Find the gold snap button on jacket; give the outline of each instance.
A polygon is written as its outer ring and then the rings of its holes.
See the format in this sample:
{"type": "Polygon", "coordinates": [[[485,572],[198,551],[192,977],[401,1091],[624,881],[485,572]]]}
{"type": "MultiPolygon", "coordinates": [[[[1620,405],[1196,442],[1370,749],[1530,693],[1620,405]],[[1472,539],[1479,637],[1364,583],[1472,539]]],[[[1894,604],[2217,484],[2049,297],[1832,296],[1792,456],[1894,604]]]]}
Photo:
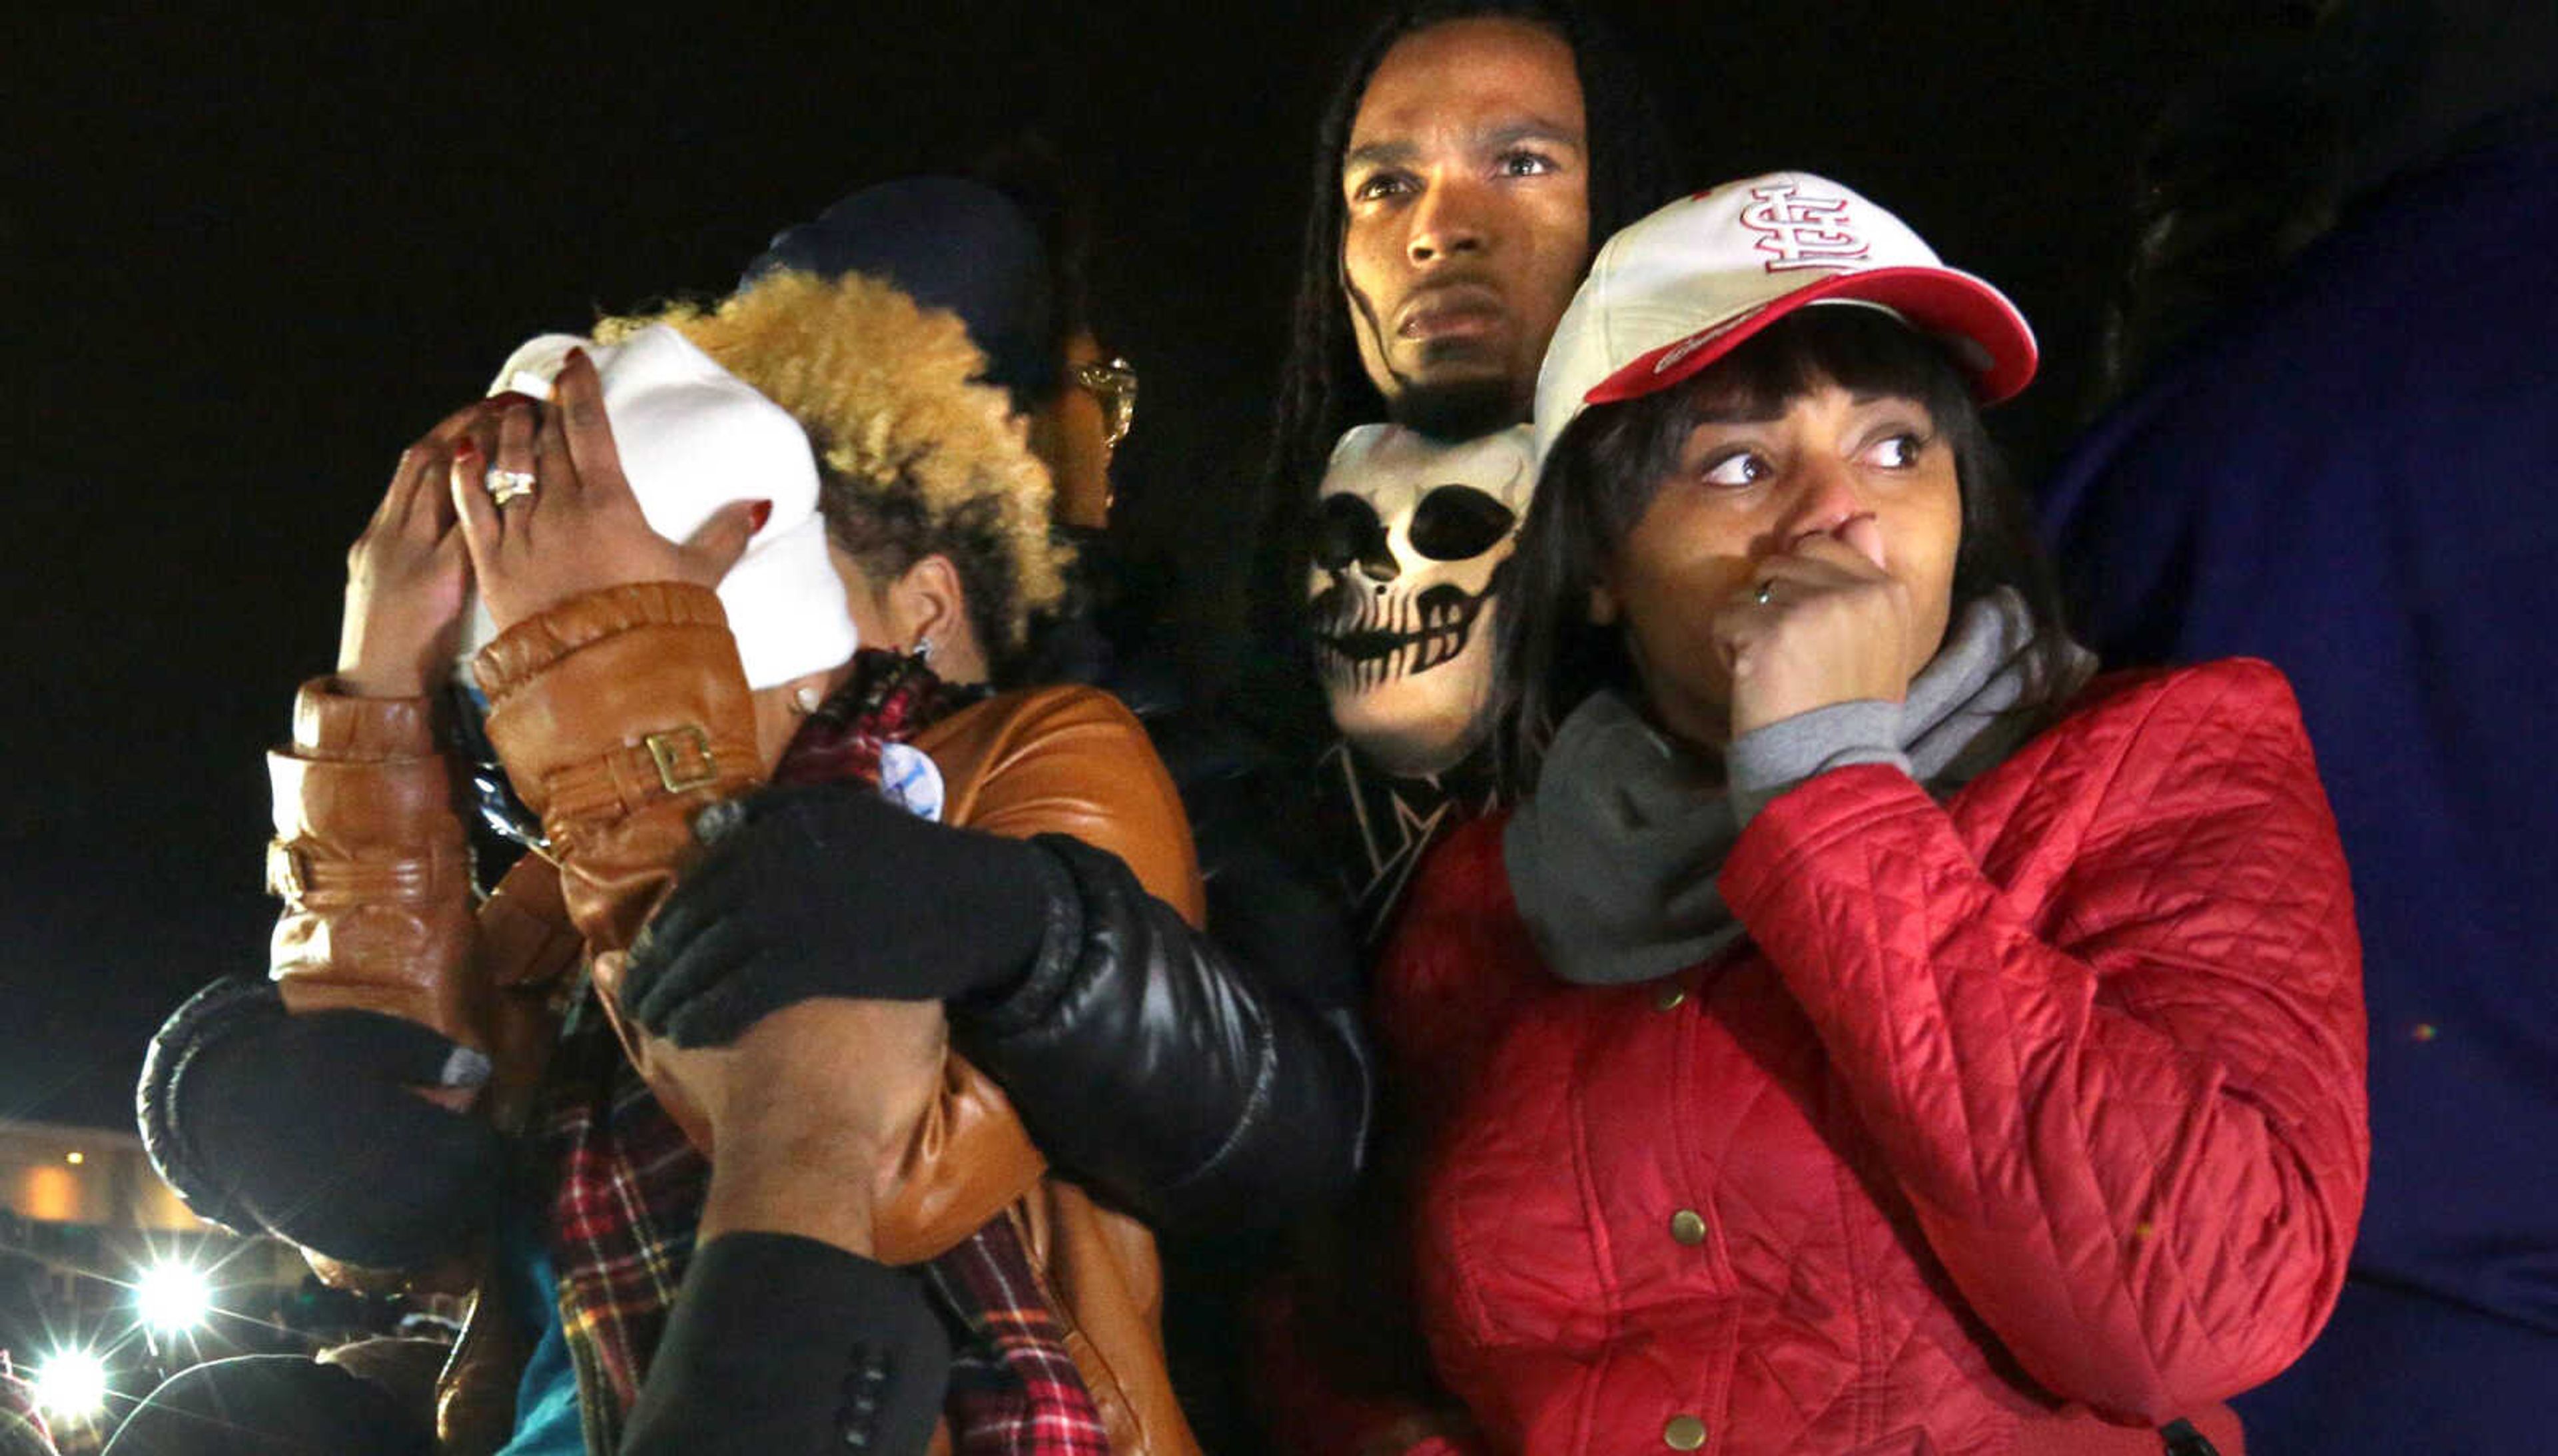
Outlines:
{"type": "Polygon", "coordinates": [[[1656,1010],[1667,1012],[1674,1009],[1685,1002],[1686,992],[1675,983],[1666,983],[1656,992],[1653,1003],[1656,1010]]]}
{"type": "Polygon", "coordinates": [[[1670,1449],[1683,1452],[1697,1450],[1705,1444],[1707,1437],[1707,1427],[1701,1419],[1692,1415],[1682,1414],[1671,1418],[1663,1429],[1663,1441],[1670,1449]]]}
{"type": "Polygon", "coordinates": [[[1670,1235],[1678,1244],[1693,1246],[1701,1243],[1707,1236],[1707,1223],[1697,1211],[1682,1208],[1673,1214],[1669,1224],[1670,1235]]]}

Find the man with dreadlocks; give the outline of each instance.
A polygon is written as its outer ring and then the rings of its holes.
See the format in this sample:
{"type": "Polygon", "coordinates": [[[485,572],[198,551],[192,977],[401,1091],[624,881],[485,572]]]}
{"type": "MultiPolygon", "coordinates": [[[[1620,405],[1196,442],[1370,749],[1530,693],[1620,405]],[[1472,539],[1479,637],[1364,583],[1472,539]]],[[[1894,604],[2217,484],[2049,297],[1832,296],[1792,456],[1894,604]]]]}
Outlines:
{"type": "MultiPolygon", "coordinates": [[[[1349,56],[1320,127],[1288,355],[1262,491],[1263,552],[1253,583],[1257,651],[1243,680],[1244,706],[1316,773],[1318,829],[1370,946],[1379,943],[1413,866],[1440,835],[1495,799],[1481,722],[1501,571],[1534,479],[1525,439],[1539,362],[1600,238],[1652,210],[1671,191],[1672,168],[1644,87],[1603,29],[1569,0],[1419,0],[1391,8],[1349,56]]],[[[1307,1405],[1397,1390],[1417,1340],[1399,1303],[1387,1179],[1368,1178],[1341,1226],[1318,1236],[1307,1276],[1269,1289],[1257,1309],[1256,1375],[1274,1447],[1312,1450],[1344,1426],[1307,1405]]],[[[1376,1423],[1417,1441],[1435,1416],[1393,1406],[1376,1423]]]]}
{"type": "Polygon", "coordinates": [[[1316,744],[1324,832],[1371,942],[1385,925],[1412,865],[1441,831],[1494,798],[1480,722],[1502,569],[1533,476],[1520,438],[1546,341],[1586,267],[1593,242],[1660,202],[1671,174],[1643,88],[1595,23],[1567,4],[1524,0],[1425,0],[1389,12],[1352,56],[1322,126],[1289,355],[1263,496],[1268,555],[1258,576],[1256,611],[1281,680],[1247,683],[1247,698],[1293,742],[1316,744]],[[1315,716],[1306,668],[1321,680],[1330,722],[1315,716]]]}

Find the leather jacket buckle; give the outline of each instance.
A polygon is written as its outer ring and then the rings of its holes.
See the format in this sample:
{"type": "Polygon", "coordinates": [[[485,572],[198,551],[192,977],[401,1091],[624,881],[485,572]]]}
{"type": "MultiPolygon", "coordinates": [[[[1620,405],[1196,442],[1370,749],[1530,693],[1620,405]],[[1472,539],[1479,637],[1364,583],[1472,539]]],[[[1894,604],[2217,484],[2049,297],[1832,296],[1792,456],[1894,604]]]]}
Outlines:
{"type": "Polygon", "coordinates": [[[699,727],[688,726],[647,734],[643,742],[654,764],[662,787],[670,794],[678,794],[717,783],[718,770],[706,735],[699,727]]]}
{"type": "Polygon", "coordinates": [[[290,910],[300,912],[310,885],[308,869],[300,852],[282,839],[271,839],[267,847],[265,867],[265,885],[268,893],[283,901],[290,910]]]}

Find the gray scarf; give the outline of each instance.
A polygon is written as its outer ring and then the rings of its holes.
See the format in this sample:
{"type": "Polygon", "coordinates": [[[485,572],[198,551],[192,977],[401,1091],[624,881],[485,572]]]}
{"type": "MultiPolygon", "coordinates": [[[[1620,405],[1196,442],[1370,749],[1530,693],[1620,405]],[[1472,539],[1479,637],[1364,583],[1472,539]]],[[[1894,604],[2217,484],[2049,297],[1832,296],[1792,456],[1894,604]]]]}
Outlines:
{"type": "MultiPolygon", "coordinates": [[[[1749,818],[1777,795],[1823,770],[1864,762],[1897,765],[1940,799],[2005,758],[2037,727],[2040,714],[2017,709],[2029,686],[2033,624],[2020,598],[2003,590],[1969,604],[1902,703],[1867,700],[1834,705],[1758,729],[1727,747],[1721,783],[1710,766],[1654,729],[1624,698],[1603,689],[1568,715],[1545,759],[1534,796],[1521,803],[1504,831],[1505,868],[1520,911],[1554,973],[1578,984],[1618,984],[1653,979],[1703,961],[1745,935],[1720,895],[1715,878],[1749,818]]],[[[2087,677],[2094,659],[2072,646],[2063,695],[2087,677]]]]}

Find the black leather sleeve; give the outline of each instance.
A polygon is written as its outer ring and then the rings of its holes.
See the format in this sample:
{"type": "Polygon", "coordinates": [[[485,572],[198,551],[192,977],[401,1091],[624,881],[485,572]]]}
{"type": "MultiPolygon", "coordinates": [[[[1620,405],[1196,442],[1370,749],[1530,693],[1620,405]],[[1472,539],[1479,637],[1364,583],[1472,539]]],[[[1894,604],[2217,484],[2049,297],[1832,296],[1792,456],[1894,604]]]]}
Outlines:
{"type": "Polygon", "coordinates": [[[972,1061],[1006,1087],[1028,1128],[1054,1162],[1161,1228],[1216,1221],[1228,1228],[1278,1225],[1339,1201],[1361,1165],[1370,1104],[1369,1069],[1353,996],[1354,962],[1346,925],[1319,900],[1303,915],[1286,914],[1282,887],[1227,875],[1210,878],[1212,924],[1220,901],[1238,896],[1259,906],[1249,942],[1209,937],[1146,892],[1118,859],[1064,835],[1035,839],[1066,867],[1047,945],[1026,979],[995,1003],[953,1003],[955,1038],[972,1061]]]}
{"type": "Polygon", "coordinates": [[[151,1039],[136,1093],[137,1124],[147,1155],[159,1175],[177,1191],[195,1214],[240,1233],[263,1233],[254,1215],[223,1178],[216,1178],[181,1128],[177,1084],[206,1047],[280,1011],[280,995],[264,978],[237,976],[214,981],[180,1006],[151,1039]]]}
{"type": "Polygon", "coordinates": [[[246,974],[220,980],[184,1003],[153,1038],[137,1092],[137,1121],[153,1165],[199,1215],[239,1231],[272,1233],[337,1260],[374,1269],[420,1268],[471,1242],[496,1207],[505,1169],[504,1144],[488,1122],[419,1097],[415,1088],[478,1088],[489,1076],[489,1060],[414,1022],[356,1009],[291,1014],[271,981],[246,974]]]}

